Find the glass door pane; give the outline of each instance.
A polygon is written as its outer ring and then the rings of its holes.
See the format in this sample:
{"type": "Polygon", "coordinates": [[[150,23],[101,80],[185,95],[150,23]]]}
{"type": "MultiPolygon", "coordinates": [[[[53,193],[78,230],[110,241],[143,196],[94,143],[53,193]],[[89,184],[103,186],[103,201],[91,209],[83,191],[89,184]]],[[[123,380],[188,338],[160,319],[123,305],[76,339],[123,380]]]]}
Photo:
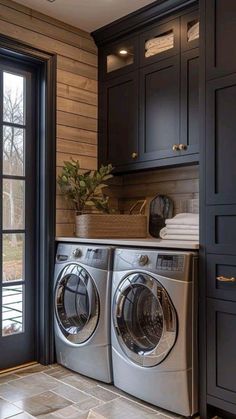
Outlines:
{"type": "Polygon", "coordinates": [[[22,65],[16,64],[10,61],[4,61],[0,66],[0,170],[0,208],[1,212],[0,223],[0,262],[1,266],[0,291],[0,344],[1,350],[0,369],[14,366],[35,360],[35,281],[34,268],[35,264],[34,255],[35,205],[35,137],[33,126],[35,104],[32,100],[33,96],[32,92],[34,76],[33,70],[22,65]],[[26,199],[28,204],[26,208],[26,199]]]}
{"type": "Polygon", "coordinates": [[[3,71],[3,114],[2,118],[3,122],[2,165],[2,328],[1,332],[2,336],[8,336],[14,334],[23,332],[24,311],[23,308],[23,294],[25,278],[24,276],[25,254],[24,244],[25,228],[25,187],[24,164],[24,142],[26,126],[25,124],[26,88],[26,81],[24,76],[7,71],[3,71]],[[18,285],[8,285],[15,281],[18,285]],[[5,233],[8,229],[11,233],[9,234],[5,233]]]}

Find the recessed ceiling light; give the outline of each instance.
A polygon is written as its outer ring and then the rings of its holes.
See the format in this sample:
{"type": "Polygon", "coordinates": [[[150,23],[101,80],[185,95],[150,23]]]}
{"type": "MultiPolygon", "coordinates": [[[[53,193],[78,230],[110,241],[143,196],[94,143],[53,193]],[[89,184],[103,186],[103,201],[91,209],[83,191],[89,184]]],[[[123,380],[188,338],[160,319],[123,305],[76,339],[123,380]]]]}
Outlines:
{"type": "Polygon", "coordinates": [[[128,51],[124,49],[121,49],[119,52],[120,55],[127,55],[128,53],[128,51]]]}
{"type": "Polygon", "coordinates": [[[52,3],[56,1],[57,0],[47,0],[47,1],[52,3]]]}

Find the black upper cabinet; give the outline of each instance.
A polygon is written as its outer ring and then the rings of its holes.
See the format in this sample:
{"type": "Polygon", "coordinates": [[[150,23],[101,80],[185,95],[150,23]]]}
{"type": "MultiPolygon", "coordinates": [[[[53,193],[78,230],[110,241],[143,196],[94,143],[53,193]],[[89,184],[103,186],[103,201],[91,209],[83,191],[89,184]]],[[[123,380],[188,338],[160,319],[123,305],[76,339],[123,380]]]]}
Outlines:
{"type": "Polygon", "coordinates": [[[182,151],[182,154],[191,154],[198,153],[199,149],[199,52],[197,48],[184,52],[181,56],[181,123],[180,144],[183,144],[187,149],[182,151]]]}
{"type": "Polygon", "coordinates": [[[103,114],[99,139],[99,163],[112,163],[116,170],[121,166],[135,162],[138,157],[138,78],[136,73],[130,73],[113,80],[108,81],[103,85],[102,94],[102,103],[103,114]]]}
{"type": "Polygon", "coordinates": [[[117,42],[110,44],[102,49],[101,56],[101,73],[103,80],[113,78],[132,71],[138,67],[138,36],[134,37],[127,37],[123,38],[117,42]]]}
{"type": "Polygon", "coordinates": [[[206,58],[207,78],[209,79],[214,78],[235,72],[236,72],[236,50],[234,46],[236,35],[236,0],[206,0],[206,47],[207,53],[206,58]]]}
{"type": "Polygon", "coordinates": [[[140,160],[157,160],[170,157],[174,157],[176,153],[172,149],[174,144],[179,142],[179,57],[177,56],[167,60],[161,61],[157,63],[146,67],[140,71],[140,160]]]}
{"type": "Polygon", "coordinates": [[[111,162],[116,168],[116,173],[136,170],[198,162],[198,139],[199,135],[198,118],[198,47],[197,30],[198,14],[195,8],[185,10],[154,23],[143,25],[140,31],[135,30],[127,36],[116,36],[116,40],[112,43],[105,40],[104,45],[99,47],[99,95],[100,99],[99,108],[99,164],[111,162]]]}
{"type": "Polygon", "coordinates": [[[206,199],[208,204],[236,204],[236,189],[235,185],[236,173],[236,93],[236,74],[228,76],[216,80],[208,82],[206,93],[206,135],[207,139],[206,146],[206,159],[208,163],[206,169],[206,199]]]}
{"type": "Polygon", "coordinates": [[[180,53],[180,21],[178,18],[164,24],[156,26],[140,35],[139,49],[140,59],[140,65],[145,66],[153,63],[173,56],[180,53]]]}

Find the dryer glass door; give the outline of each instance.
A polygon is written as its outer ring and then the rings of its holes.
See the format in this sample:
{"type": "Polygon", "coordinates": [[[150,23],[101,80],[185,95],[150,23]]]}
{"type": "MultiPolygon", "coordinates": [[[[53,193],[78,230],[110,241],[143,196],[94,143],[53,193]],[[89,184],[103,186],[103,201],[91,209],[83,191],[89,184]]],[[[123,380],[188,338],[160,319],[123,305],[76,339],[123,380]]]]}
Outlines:
{"type": "Polygon", "coordinates": [[[71,342],[76,344],[86,342],[95,331],[99,317],[99,300],[98,293],[92,278],[84,268],[77,264],[69,264],[62,271],[56,285],[55,294],[55,303],[56,317],[60,328],[65,337],[71,342]]]}
{"type": "Polygon", "coordinates": [[[175,342],[177,333],[177,318],[175,310],[171,301],[166,291],[158,281],[149,275],[141,273],[137,273],[128,276],[122,281],[117,290],[113,303],[113,319],[117,337],[121,347],[128,357],[136,363],[146,367],[156,365],[163,361],[172,348],[175,342]]]}

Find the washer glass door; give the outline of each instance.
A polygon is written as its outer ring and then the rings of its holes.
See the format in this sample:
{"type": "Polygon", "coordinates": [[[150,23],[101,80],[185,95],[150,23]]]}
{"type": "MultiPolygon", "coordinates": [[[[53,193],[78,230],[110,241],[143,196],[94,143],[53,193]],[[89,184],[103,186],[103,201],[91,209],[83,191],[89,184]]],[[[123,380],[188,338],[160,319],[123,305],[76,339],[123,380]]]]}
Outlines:
{"type": "Polygon", "coordinates": [[[177,316],[173,305],[166,291],[158,281],[149,275],[141,273],[136,273],[125,277],[117,289],[113,303],[113,320],[118,341],[122,349],[131,360],[140,365],[148,367],[156,365],[163,361],[174,345],[177,334],[177,316]]]}
{"type": "Polygon", "coordinates": [[[95,331],[99,317],[99,296],[93,280],[89,273],[84,268],[77,264],[68,264],[62,271],[58,279],[55,290],[55,305],[56,317],[60,328],[65,337],[71,342],[76,344],[86,342],[95,331]]]}

